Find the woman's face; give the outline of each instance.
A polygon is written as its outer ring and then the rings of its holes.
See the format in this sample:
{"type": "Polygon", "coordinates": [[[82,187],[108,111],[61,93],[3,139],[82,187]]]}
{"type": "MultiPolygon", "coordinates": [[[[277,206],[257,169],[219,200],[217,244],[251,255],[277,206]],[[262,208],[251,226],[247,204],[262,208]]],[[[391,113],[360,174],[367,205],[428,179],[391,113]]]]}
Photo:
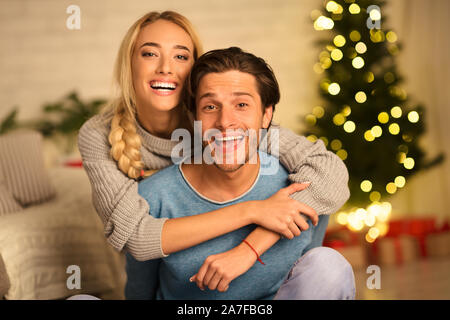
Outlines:
{"type": "Polygon", "coordinates": [[[142,28],[137,38],[132,59],[132,74],[134,87],[136,96],[137,110],[138,114],[147,115],[152,111],[169,111],[176,107],[179,103],[184,82],[194,63],[194,46],[191,38],[182,28],[171,22],[160,19],[142,28]]]}

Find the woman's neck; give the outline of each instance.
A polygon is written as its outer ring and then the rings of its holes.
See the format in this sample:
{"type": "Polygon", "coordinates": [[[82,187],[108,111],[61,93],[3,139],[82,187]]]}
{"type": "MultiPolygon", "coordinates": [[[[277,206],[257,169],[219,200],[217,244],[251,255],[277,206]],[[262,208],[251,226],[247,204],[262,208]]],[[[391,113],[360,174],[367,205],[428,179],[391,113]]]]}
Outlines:
{"type": "Polygon", "coordinates": [[[183,126],[185,122],[179,106],[169,111],[157,111],[153,110],[147,113],[137,113],[137,118],[141,126],[147,131],[151,134],[158,137],[166,139],[170,139],[173,131],[181,126],[183,126]]]}

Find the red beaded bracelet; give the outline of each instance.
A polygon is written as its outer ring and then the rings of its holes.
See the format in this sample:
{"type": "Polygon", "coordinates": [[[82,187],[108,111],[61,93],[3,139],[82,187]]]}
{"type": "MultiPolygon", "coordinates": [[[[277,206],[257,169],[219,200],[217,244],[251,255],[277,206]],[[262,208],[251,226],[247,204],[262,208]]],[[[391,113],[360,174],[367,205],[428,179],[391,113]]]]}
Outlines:
{"type": "Polygon", "coordinates": [[[265,264],[260,258],[260,257],[255,249],[245,240],[242,241],[245,243],[253,250],[257,257],[257,261],[259,261],[262,265],[266,265],[265,264]]]}

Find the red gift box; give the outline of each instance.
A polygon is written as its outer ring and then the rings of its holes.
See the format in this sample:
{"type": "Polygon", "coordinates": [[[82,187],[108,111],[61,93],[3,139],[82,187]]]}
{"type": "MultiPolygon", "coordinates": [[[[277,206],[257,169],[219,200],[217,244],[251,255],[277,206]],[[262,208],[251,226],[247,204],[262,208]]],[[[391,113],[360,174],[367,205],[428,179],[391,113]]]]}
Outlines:
{"type": "Polygon", "coordinates": [[[417,218],[393,220],[389,222],[389,230],[385,237],[378,239],[371,245],[372,255],[380,262],[395,263],[399,264],[410,261],[418,257],[425,258],[429,256],[430,246],[430,240],[437,234],[444,233],[448,233],[450,228],[448,221],[441,227],[437,226],[435,217],[429,218],[417,218]]]}
{"type": "Polygon", "coordinates": [[[68,160],[64,162],[64,166],[73,167],[82,167],[82,160],[81,160],[75,159],[77,160],[68,160]]]}
{"type": "MultiPolygon", "coordinates": [[[[389,229],[386,238],[391,238],[398,239],[398,237],[402,235],[412,236],[417,240],[419,247],[419,252],[421,257],[427,257],[426,236],[437,231],[436,225],[435,218],[415,218],[413,219],[408,219],[394,220],[389,222],[389,229]]],[[[398,252],[399,256],[397,260],[402,261],[401,252],[398,252]]],[[[399,241],[395,239],[396,243],[399,241]]],[[[398,248],[399,244],[397,244],[398,248]]]]}
{"type": "Polygon", "coordinates": [[[323,242],[323,246],[329,247],[334,249],[341,253],[349,262],[355,270],[357,269],[366,268],[368,265],[367,259],[367,255],[364,247],[362,238],[360,234],[351,231],[345,227],[339,227],[327,230],[324,241],[323,242]]]}

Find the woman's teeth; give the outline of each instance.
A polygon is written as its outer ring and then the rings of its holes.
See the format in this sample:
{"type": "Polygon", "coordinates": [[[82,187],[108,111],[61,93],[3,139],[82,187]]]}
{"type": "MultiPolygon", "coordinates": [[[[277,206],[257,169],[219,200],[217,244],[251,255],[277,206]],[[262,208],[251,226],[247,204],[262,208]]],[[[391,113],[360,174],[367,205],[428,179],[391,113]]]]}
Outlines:
{"type": "Polygon", "coordinates": [[[153,81],[155,82],[151,82],[150,85],[153,89],[158,90],[175,90],[176,88],[176,84],[174,83],[163,82],[153,81]]]}

